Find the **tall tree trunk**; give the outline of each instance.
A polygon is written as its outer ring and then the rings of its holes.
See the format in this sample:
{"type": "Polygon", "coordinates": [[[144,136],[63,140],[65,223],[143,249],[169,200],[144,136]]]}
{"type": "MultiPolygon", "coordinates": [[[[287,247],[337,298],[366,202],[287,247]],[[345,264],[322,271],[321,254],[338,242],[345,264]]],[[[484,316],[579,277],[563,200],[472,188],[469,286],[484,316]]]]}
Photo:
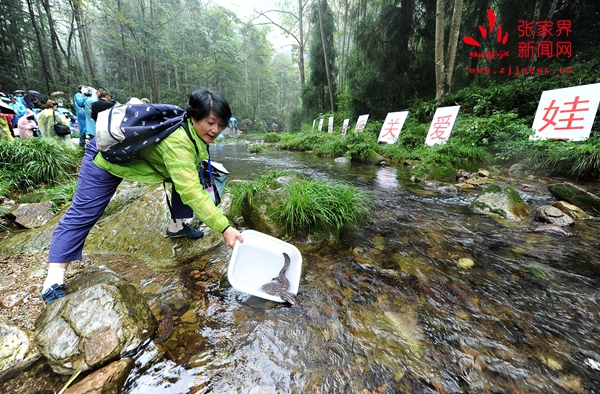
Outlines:
{"type": "Polygon", "coordinates": [[[550,20],[552,19],[556,10],[557,5],[558,1],[559,0],[553,0],[550,7],[548,14],[547,19],[550,20]]]}
{"type": "Polygon", "coordinates": [[[38,46],[38,50],[41,59],[42,73],[44,76],[47,91],[50,91],[50,86],[53,82],[51,73],[49,72],[50,68],[47,54],[45,53],[43,42],[39,28],[38,28],[34,10],[33,7],[32,0],[27,0],[28,9],[31,20],[31,23],[35,33],[38,46]]]}
{"type": "Polygon", "coordinates": [[[66,55],[60,43],[60,39],[56,33],[55,24],[52,14],[50,5],[48,0],[42,0],[41,3],[44,9],[48,21],[48,25],[50,33],[50,43],[58,76],[59,81],[64,81],[62,62],[59,51],[59,46],[62,53],[66,55]]]}
{"type": "Polygon", "coordinates": [[[344,91],[344,78],[345,74],[344,70],[346,51],[345,52],[346,44],[346,36],[348,16],[349,6],[349,0],[345,0],[345,10],[343,26],[342,43],[342,49],[339,72],[340,76],[340,84],[339,91],[342,92],[344,91]]]}
{"type": "Polygon", "coordinates": [[[300,78],[301,88],[305,85],[305,78],[304,55],[304,50],[305,44],[304,39],[303,22],[304,8],[306,4],[305,0],[298,0],[299,8],[298,7],[299,29],[299,52],[298,65],[300,74],[300,78]]]}
{"type": "MultiPolygon", "coordinates": [[[[533,17],[533,22],[535,27],[540,18],[542,4],[542,0],[536,0],[533,17]]],[[[533,67],[534,64],[537,58],[536,55],[535,50],[533,54],[529,59],[528,63],[528,67],[533,67]]]]}
{"type": "Polygon", "coordinates": [[[435,48],[434,52],[435,56],[435,69],[436,91],[436,100],[439,104],[443,95],[445,67],[444,56],[444,30],[445,8],[445,0],[437,0],[436,5],[436,18],[435,41],[435,48]]]}
{"type": "Polygon", "coordinates": [[[317,0],[318,2],[318,9],[320,29],[324,56],[325,65],[327,77],[329,94],[330,98],[330,105],[331,111],[335,111],[334,100],[333,96],[332,81],[331,74],[329,69],[329,65],[326,47],[325,40],[323,25],[322,19],[321,4],[320,5],[321,0],[317,0]]]}
{"type": "Polygon", "coordinates": [[[98,84],[96,80],[94,67],[93,65],[87,38],[87,30],[83,21],[81,7],[81,2],[77,0],[73,1],[73,10],[78,29],[79,41],[82,53],[84,64],[85,73],[88,80],[92,80],[97,87],[98,84]]]}
{"type": "Polygon", "coordinates": [[[460,28],[463,5],[463,0],[455,0],[451,28],[449,36],[448,51],[446,59],[444,85],[444,94],[451,92],[451,86],[452,80],[458,41],[458,37],[460,28]]]}
{"type": "Polygon", "coordinates": [[[444,96],[450,91],[454,65],[462,12],[463,6],[463,0],[454,0],[454,8],[450,32],[448,42],[448,50],[445,56],[444,24],[445,12],[445,0],[437,0],[436,13],[435,57],[436,73],[436,101],[439,106],[444,96]]]}

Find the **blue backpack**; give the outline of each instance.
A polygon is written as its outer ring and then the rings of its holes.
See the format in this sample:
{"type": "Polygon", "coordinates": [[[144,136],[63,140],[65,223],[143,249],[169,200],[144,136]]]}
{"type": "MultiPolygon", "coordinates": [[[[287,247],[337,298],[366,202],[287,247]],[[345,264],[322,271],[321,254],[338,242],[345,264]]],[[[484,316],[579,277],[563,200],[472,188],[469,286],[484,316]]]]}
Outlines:
{"type": "Polygon", "coordinates": [[[106,160],[113,163],[124,163],[134,159],[141,150],[160,142],[182,125],[189,135],[188,125],[184,110],[178,106],[167,104],[117,104],[109,109],[99,113],[96,124],[96,144],[99,151],[106,160]]]}

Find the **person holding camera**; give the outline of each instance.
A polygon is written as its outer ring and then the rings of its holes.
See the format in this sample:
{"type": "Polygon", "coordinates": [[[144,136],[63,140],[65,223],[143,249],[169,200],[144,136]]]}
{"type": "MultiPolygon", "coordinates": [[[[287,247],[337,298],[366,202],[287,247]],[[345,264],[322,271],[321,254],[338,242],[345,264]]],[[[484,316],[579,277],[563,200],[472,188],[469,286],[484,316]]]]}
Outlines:
{"type": "Polygon", "coordinates": [[[39,128],[35,120],[35,113],[31,109],[27,109],[24,115],[19,119],[18,124],[19,137],[22,139],[26,139],[37,135],[39,128]]]}
{"type": "Polygon", "coordinates": [[[76,109],[77,121],[79,132],[80,139],[79,140],[79,146],[85,150],[87,128],[86,127],[85,104],[86,100],[91,96],[91,89],[83,85],[79,85],[78,89],[78,93],[75,94],[73,99],[76,109]]]}

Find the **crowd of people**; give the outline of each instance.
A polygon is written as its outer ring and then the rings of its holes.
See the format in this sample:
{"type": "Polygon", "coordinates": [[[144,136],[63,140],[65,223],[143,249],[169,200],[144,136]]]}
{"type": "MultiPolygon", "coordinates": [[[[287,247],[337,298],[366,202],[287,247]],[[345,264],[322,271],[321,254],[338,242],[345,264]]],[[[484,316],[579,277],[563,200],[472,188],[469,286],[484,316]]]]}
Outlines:
{"type": "MultiPolygon", "coordinates": [[[[26,92],[18,90],[8,95],[0,92],[9,103],[2,102],[3,107],[12,109],[12,111],[2,111],[0,118],[0,139],[7,139],[11,141],[15,139],[25,139],[36,137],[61,143],[72,146],[71,135],[57,135],[54,130],[56,125],[66,125],[73,131],[77,130],[79,134],[79,146],[84,150],[88,140],[96,136],[96,121],[98,113],[113,106],[116,102],[108,90],[102,87],[92,88],[84,85],[80,85],[77,92],[73,97],[73,104],[75,108],[76,118],[69,111],[59,110],[59,100],[49,99],[42,99],[40,93],[33,91],[26,92]]],[[[151,103],[147,98],[140,99],[131,98],[130,103],[151,103]]]]}

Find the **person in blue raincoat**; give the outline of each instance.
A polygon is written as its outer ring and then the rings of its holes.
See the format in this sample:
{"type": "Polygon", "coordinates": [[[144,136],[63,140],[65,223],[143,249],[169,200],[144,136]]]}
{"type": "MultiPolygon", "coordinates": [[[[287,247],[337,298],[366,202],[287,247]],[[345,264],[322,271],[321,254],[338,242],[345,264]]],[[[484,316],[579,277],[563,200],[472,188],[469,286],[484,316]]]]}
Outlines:
{"type": "Polygon", "coordinates": [[[25,105],[21,104],[14,96],[11,96],[11,102],[9,105],[15,112],[15,114],[13,122],[13,127],[17,127],[18,123],[18,121],[21,117],[25,115],[26,109],[25,105]]]}
{"type": "Polygon", "coordinates": [[[80,138],[80,147],[85,148],[86,123],[85,110],[85,102],[88,97],[84,94],[88,92],[88,88],[80,84],[79,88],[79,92],[74,95],[74,103],[76,108],[77,120],[79,130],[80,138]],[[83,137],[83,144],[82,141],[82,135],[83,137]]]}

